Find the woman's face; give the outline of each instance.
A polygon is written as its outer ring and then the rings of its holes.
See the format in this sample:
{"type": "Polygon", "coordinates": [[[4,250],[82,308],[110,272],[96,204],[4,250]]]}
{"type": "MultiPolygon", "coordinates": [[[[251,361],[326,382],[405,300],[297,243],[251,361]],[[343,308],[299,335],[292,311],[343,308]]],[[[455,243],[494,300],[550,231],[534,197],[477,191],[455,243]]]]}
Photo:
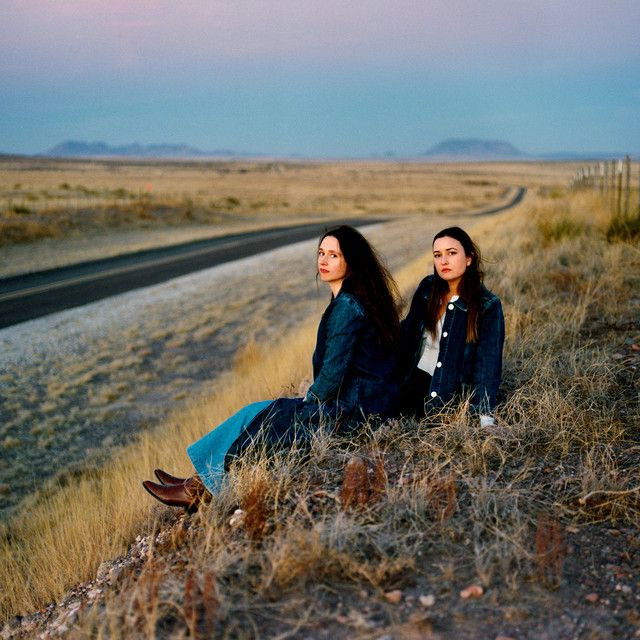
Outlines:
{"type": "Polygon", "coordinates": [[[326,236],[322,241],[318,249],[318,259],[317,263],[319,276],[323,282],[340,286],[347,274],[347,264],[341,251],[339,242],[334,236],[326,236]]]}
{"type": "Polygon", "coordinates": [[[472,260],[471,256],[467,256],[461,243],[457,240],[448,236],[444,236],[435,240],[433,247],[434,264],[438,275],[444,280],[448,282],[450,289],[456,288],[470,263],[471,265],[472,260]]]}

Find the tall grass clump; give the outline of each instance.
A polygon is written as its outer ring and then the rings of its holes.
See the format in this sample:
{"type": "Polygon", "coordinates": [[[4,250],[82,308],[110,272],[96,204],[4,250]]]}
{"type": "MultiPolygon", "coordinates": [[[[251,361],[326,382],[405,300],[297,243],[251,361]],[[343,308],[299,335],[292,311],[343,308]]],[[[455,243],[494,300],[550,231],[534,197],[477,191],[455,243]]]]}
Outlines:
{"type": "Polygon", "coordinates": [[[613,217],[607,229],[607,239],[611,241],[619,240],[626,241],[636,240],[640,235],[640,213],[635,215],[627,216],[622,215],[613,217]]]}
{"type": "MultiPolygon", "coordinates": [[[[608,218],[596,200],[580,194],[560,199],[543,199],[469,228],[488,259],[486,284],[503,299],[507,328],[503,392],[494,429],[481,430],[464,401],[422,421],[400,419],[367,426],[350,440],[319,434],[305,453],[293,451],[272,458],[257,450],[235,465],[221,495],[190,518],[162,519],[165,508],[149,505],[138,484],[158,464],[187,472],[183,447],[235,408],[252,400],[277,395],[304,377],[314,337],[312,323],[287,339],[287,349],[251,346],[237,360],[238,375],[220,381],[215,395],[183,412],[124,451],[111,465],[35,505],[12,525],[2,544],[0,581],[9,587],[3,594],[3,615],[30,609],[59,596],[72,582],[92,577],[100,561],[122,553],[138,533],[146,537],[150,552],[107,596],[103,608],[89,608],[78,624],[83,635],[128,638],[163,636],[253,637],[266,626],[282,636],[336,623],[335,603],[373,599],[384,616],[385,593],[417,584],[424,592],[454,592],[471,582],[512,593],[533,582],[554,590],[562,583],[568,550],[564,540],[567,527],[605,521],[611,525],[640,524],[639,472],[625,456],[639,412],[626,387],[624,366],[612,356],[632,319],[629,297],[640,295],[640,258],[636,244],[606,241],[608,218]]],[[[357,636],[371,632],[371,620],[355,610],[341,619],[357,636]]],[[[416,283],[429,267],[426,258],[408,266],[399,276],[403,288],[416,283]]]]}

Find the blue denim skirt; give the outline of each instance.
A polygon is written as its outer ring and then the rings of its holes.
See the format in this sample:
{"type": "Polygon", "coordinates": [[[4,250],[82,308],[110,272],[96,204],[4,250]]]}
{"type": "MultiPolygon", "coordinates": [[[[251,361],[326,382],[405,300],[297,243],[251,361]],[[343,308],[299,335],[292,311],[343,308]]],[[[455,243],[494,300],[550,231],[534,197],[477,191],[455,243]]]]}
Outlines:
{"type": "Polygon", "coordinates": [[[274,401],[260,401],[245,406],[206,435],[188,447],[187,452],[198,475],[208,490],[213,494],[219,493],[224,477],[224,467],[225,457],[229,449],[243,431],[259,413],[268,407],[274,401]]]}

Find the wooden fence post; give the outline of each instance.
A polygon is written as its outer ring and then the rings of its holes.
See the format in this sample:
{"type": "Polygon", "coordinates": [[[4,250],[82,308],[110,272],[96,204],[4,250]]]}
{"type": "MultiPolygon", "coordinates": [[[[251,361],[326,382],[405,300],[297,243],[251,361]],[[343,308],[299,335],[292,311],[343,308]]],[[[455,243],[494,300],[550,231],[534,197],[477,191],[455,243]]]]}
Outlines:
{"type": "Polygon", "coordinates": [[[617,192],[616,211],[616,215],[620,216],[622,212],[622,182],[623,164],[622,160],[618,160],[616,170],[617,168],[617,192]]]}
{"type": "Polygon", "coordinates": [[[616,161],[612,159],[610,163],[611,185],[611,191],[610,208],[612,212],[615,212],[616,196],[616,161]]]}
{"type": "Polygon", "coordinates": [[[631,167],[630,156],[626,155],[624,160],[625,164],[625,193],[624,216],[628,217],[629,213],[630,199],[630,190],[631,186],[630,181],[631,167]]]}

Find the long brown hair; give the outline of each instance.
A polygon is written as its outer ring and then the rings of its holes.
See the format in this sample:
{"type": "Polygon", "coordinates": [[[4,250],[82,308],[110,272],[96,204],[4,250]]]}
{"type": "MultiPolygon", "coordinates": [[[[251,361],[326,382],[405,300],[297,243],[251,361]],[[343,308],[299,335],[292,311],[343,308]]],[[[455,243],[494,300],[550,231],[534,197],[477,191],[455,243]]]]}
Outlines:
{"type": "Polygon", "coordinates": [[[394,346],[399,340],[400,335],[399,310],[400,297],[396,283],[374,248],[369,243],[360,232],[348,225],[342,225],[328,230],[320,239],[318,247],[327,236],[336,238],[347,265],[347,274],[341,288],[355,295],[377,328],[382,343],[388,346],[394,346]]]}
{"type": "MultiPolygon", "coordinates": [[[[482,270],[482,261],[480,250],[467,233],[458,226],[444,228],[433,237],[432,247],[437,239],[444,237],[450,237],[461,243],[466,256],[471,258],[471,263],[466,269],[460,282],[459,289],[460,298],[467,304],[467,321],[466,342],[475,342],[478,337],[478,321],[481,304],[481,296],[484,274],[482,270]]],[[[439,276],[434,264],[434,276],[432,292],[427,304],[425,324],[427,330],[435,337],[438,318],[442,300],[449,291],[448,283],[439,276]]]]}

